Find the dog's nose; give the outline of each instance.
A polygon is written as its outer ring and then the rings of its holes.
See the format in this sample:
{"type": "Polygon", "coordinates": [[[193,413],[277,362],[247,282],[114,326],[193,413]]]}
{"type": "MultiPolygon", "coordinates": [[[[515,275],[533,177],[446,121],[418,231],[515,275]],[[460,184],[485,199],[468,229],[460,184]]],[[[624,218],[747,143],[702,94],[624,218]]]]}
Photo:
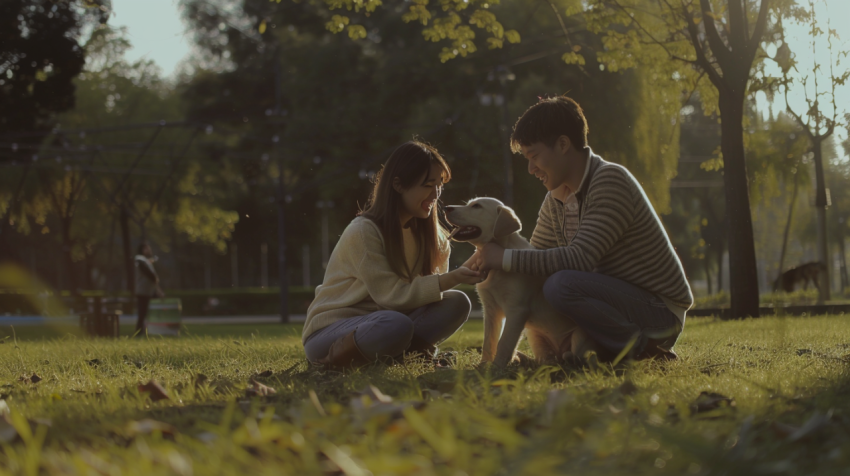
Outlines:
{"type": "Polygon", "coordinates": [[[451,213],[456,207],[457,206],[446,206],[445,209],[447,214],[451,213]]]}

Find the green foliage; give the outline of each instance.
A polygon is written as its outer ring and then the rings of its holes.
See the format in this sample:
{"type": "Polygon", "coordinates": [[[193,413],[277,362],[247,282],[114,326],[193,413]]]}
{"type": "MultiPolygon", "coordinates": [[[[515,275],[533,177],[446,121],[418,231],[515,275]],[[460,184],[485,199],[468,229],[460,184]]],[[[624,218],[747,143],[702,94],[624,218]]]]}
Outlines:
{"type": "Polygon", "coordinates": [[[725,308],[729,306],[730,302],[730,294],[724,291],[720,291],[720,292],[708,295],[695,297],[694,304],[694,309],[708,309],[725,308]]]}
{"type": "Polygon", "coordinates": [[[443,346],[459,351],[457,368],[436,370],[415,362],[390,367],[378,366],[344,374],[315,372],[304,360],[298,326],[190,326],[181,338],[83,340],[70,336],[46,341],[0,329],[0,380],[5,406],[0,409],[0,425],[8,421],[20,437],[0,448],[0,473],[88,474],[92,467],[123,474],[326,474],[330,472],[389,474],[622,474],[670,475],[716,473],[742,476],[779,468],[787,474],[840,473],[846,468],[848,437],[840,421],[848,409],[847,343],[850,336],[841,316],[803,318],[767,318],[728,322],[691,318],[676,348],[683,360],[662,366],[646,362],[610,369],[571,371],[548,367],[499,373],[475,372],[478,353],[469,347],[481,344],[481,324],[473,321],[443,346]],[[153,379],[162,385],[170,399],[154,401],[137,387],[153,379]],[[277,391],[267,397],[245,397],[254,380],[277,391]],[[712,405],[699,393],[710,392],[728,398],[712,405]],[[33,373],[44,379],[31,384],[33,373]]]}
{"type": "Polygon", "coordinates": [[[807,6],[796,9],[796,22],[806,26],[809,32],[809,43],[813,51],[791,56],[783,50],[781,54],[782,59],[776,61],[782,69],[782,78],[776,78],[777,85],[776,89],[782,88],[788,113],[795,118],[812,140],[812,147],[819,147],[821,138],[829,137],[837,127],[841,127],[843,115],[847,112],[847,108],[836,103],[836,91],[842,87],[850,76],[850,69],[842,64],[842,59],[847,60],[850,50],[843,50],[839,44],[841,40],[833,29],[823,30],[819,18],[829,11],[825,9],[818,12],[814,0],[809,0],[807,6]],[[804,93],[806,108],[804,113],[797,112],[788,100],[788,92],[792,87],[804,93]],[[818,63],[817,49],[829,51],[829,63],[818,63]],[[807,61],[797,61],[797,57],[813,60],[810,66],[807,61]]]}
{"type": "MultiPolygon", "coordinates": [[[[506,30],[489,7],[499,5],[499,0],[412,0],[406,10],[401,16],[401,20],[406,23],[420,23],[423,27],[422,34],[425,39],[434,42],[447,42],[450,46],[444,46],[439,54],[440,61],[445,62],[460,56],[464,57],[477,51],[476,36],[473,26],[487,33],[485,41],[489,49],[501,49],[506,39],[510,43],[520,43],[520,34],[515,30],[506,30]]],[[[379,0],[322,0],[315,5],[322,5],[331,13],[343,8],[355,14],[353,21],[351,14],[346,15],[334,14],[325,25],[329,32],[340,33],[351,23],[347,30],[352,41],[367,38],[367,28],[358,22],[365,22],[383,3],[379,0]]]]}
{"type": "MultiPolygon", "coordinates": [[[[70,110],[74,105],[75,96],[72,81],[81,70],[85,59],[77,40],[83,31],[106,21],[109,12],[102,1],[89,0],[83,1],[72,0],[59,2],[45,0],[4,0],[0,5],[0,136],[12,133],[1,142],[31,143],[36,136],[31,133],[37,130],[44,132],[49,130],[55,122],[55,114],[70,110]],[[16,135],[23,132],[27,134],[21,136],[16,135]]],[[[4,148],[0,154],[0,162],[23,159],[27,154],[8,151],[4,148]]]]}
{"type": "Polygon", "coordinates": [[[190,242],[199,242],[211,245],[220,252],[225,252],[227,248],[227,241],[231,236],[232,231],[239,218],[237,212],[222,210],[204,200],[187,200],[180,200],[174,219],[175,224],[186,234],[190,242]]]}
{"type": "MultiPolygon", "coordinates": [[[[106,266],[105,253],[113,257],[116,224],[120,209],[125,209],[130,217],[130,236],[125,237],[133,248],[140,237],[145,237],[166,252],[181,233],[193,241],[209,244],[223,251],[239,216],[221,207],[228,192],[221,186],[222,172],[199,165],[196,159],[184,160],[177,153],[188,144],[192,132],[177,128],[121,128],[124,124],[158,123],[164,119],[178,119],[183,115],[182,106],[172,86],[162,80],[154,63],[145,60],[129,63],[123,55],[130,46],[125,31],[102,26],[93,30],[84,48],[86,59],[84,71],[74,80],[77,92],[75,108],[57,117],[60,127],[41,141],[32,151],[41,161],[18,168],[22,173],[9,174],[1,179],[4,184],[21,184],[17,206],[9,209],[8,222],[19,235],[40,234],[42,242],[30,246],[59,248],[63,252],[64,288],[94,287],[91,271],[99,253],[101,266],[106,266]],[[150,141],[152,145],[139,163],[140,146],[150,141]],[[94,131],[69,136],[63,131],[76,129],[94,131]],[[115,128],[108,133],[97,133],[101,127],[115,128]]],[[[1,187],[0,209],[8,209],[16,187],[1,187]]]]}
{"type": "MultiPolygon", "coordinates": [[[[718,90],[708,78],[714,71],[708,72],[697,57],[703,53],[696,51],[689,32],[689,22],[693,21],[693,28],[705,35],[703,27],[705,14],[711,15],[717,21],[726,22],[726,2],[713,2],[715,13],[702,11],[699,2],[676,0],[671,2],[606,0],[590,0],[583,12],[571,7],[566,11],[583,19],[588,29],[602,36],[605,49],[597,53],[597,59],[611,71],[618,71],[640,65],[675,75],[687,91],[697,91],[706,115],[714,114],[718,109],[718,90]]],[[[783,1],[771,2],[771,12],[780,17],[789,14],[793,2],[783,1]]],[[[744,3],[746,9],[745,14],[750,25],[756,25],[760,2],[744,3]]],[[[777,21],[767,26],[764,38],[767,43],[777,42],[781,26],[777,21]]],[[[756,58],[753,68],[758,72],[765,57],[763,53],[756,58]]],[[[704,41],[702,47],[707,55],[724,53],[712,51],[704,41]]],[[[759,82],[750,84],[750,92],[760,89],[759,82]]]]}
{"type": "Polygon", "coordinates": [[[810,145],[806,136],[793,119],[785,114],[780,114],[775,120],[765,120],[754,117],[752,127],[746,137],[747,162],[750,179],[750,195],[754,205],[761,200],[768,200],[787,192],[795,181],[802,190],[808,189],[811,183],[811,178],[807,156],[810,145]]]}

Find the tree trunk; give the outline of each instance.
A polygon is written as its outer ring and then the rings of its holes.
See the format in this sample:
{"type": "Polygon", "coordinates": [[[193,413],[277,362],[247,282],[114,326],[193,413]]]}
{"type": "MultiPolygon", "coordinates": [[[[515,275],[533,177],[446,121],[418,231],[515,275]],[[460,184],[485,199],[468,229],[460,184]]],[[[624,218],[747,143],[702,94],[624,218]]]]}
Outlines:
{"type": "Polygon", "coordinates": [[[817,209],[818,227],[818,260],[826,266],[826,270],[819,282],[820,284],[818,303],[821,304],[830,299],[830,262],[828,254],[828,242],[826,216],[827,201],[824,172],[822,150],[822,139],[819,138],[814,141],[813,146],[814,158],[816,177],[816,188],[815,205],[817,209]]]}
{"type": "Polygon", "coordinates": [[[773,288],[774,293],[778,291],[781,276],[783,272],[785,255],[786,255],[787,245],[788,239],[798,192],[798,181],[795,175],[792,196],[789,206],[789,210],[783,236],[783,240],[780,255],[778,272],[779,274],[773,288]]]}
{"type": "Polygon", "coordinates": [[[744,87],[737,89],[721,89],[719,103],[721,115],[721,148],[724,160],[724,181],[730,268],[731,318],[759,317],[759,293],[753,231],[748,188],[743,137],[744,87]]]}
{"type": "Polygon", "coordinates": [[[845,289],[848,287],[848,282],[847,265],[845,245],[844,241],[843,232],[838,238],[839,249],[840,265],[840,277],[841,287],[840,294],[843,294],[845,289]]]}
{"type": "Polygon", "coordinates": [[[288,288],[289,288],[288,270],[286,258],[286,241],[285,208],[286,204],[283,160],[279,159],[279,165],[278,204],[277,216],[278,222],[278,259],[279,279],[280,293],[279,297],[280,301],[280,311],[281,323],[287,324],[289,320],[288,288]]]}
{"type": "Polygon", "coordinates": [[[122,243],[124,259],[124,265],[126,277],[127,290],[133,295],[135,288],[134,278],[133,257],[131,247],[131,239],[129,225],[129,213],[123,206],[120,212],[120,225],[122,237],[122,243]]]}
{"type": "Polygon", "coordinates": [[[278,234],[278,262],[280,294],[279,293],[281,323],[285,324],[289,322],[289,300],[288,292],[289,284],[288,269],[286,257],[286,231],[285,220],[286,192],[284,176],[284,163],[283,154],[278,151],[278,162],[279,172],[277,206],[278,234]]]}

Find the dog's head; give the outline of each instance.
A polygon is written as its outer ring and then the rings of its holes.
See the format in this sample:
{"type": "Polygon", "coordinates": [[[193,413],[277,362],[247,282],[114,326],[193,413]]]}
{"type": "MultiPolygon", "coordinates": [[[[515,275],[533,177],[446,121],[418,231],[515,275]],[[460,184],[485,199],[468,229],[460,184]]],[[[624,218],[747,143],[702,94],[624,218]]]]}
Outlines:
{"type": "Polygon", "coordinates": [[[451,206],[446,206],[446,217],[451,224],[457,227],[453,232],[452,239],[456,241],[469,242],[477,246],[491,242],[496,239],[504,237],[521,230],[521,225],[520,221],[512,209],[496,199],[490,198],[477,198],[470,201],[465,205],[451,206]]]}

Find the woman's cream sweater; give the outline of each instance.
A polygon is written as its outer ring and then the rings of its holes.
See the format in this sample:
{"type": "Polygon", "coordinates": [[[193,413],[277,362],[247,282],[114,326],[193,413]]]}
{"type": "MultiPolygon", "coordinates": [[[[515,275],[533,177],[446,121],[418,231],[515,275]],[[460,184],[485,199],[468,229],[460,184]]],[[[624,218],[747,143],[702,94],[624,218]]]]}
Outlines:
{"type": "Polygon", "coordinates": [[[391,268],[386,254],[383,237],[377,225],[370,219],[358,216],[344,230],[330,257],[322,285],[315,289],[315,298],[309,307],[302,335],[302,343],[313,333],[342,319],[361,316],[380,310],[409,311],[442,299],[438,275],[447,272],[450,249],[447,239],[440,240],[441,256],[437,268],[439,274],[422,276],[421,252],[411,231],[404,229],[404,246],[407,263],[416,276],[409,282],[399,277],[391,268]]]}

